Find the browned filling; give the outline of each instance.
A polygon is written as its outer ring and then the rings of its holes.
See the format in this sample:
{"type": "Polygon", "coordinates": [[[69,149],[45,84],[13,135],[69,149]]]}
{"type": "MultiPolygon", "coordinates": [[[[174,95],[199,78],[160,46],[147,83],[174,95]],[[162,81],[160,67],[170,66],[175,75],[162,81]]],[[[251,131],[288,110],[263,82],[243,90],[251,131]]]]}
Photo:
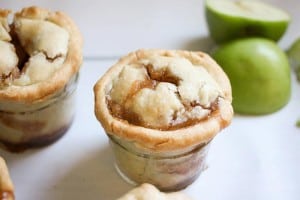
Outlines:
{"type": "MultiPolygon", "coordinates": [[[[155,89],[159,82],[167,82],[175,84],[177,87],[179,84],[180,78],[173,75],[167,70],[154,71],[152,65],[143,66],[147,69],[149,79],[142,81],[136,81],[131,87],[128,95],[125,100],[121,105],[108,98],[107,97],[106,102],[110,111],[113,116],[121,120],[124,120],[131,124],[139,126],[147,127],[148,128],[157,129],[156,127],[152,127],[148,124],[144,123],[137,114],[125,108],[125,104],[129,98],[130,99],[138,92],[142,89],[145,88],[155,89]]],[[[160,127],[159,130],[173,130],[182,128],[194,125],[202,121],[208,120],[209,117],[214,114],[218,111],[218,103],[219,97],[208,107],[204,107],[196,102],[184,102],[180,96],[177,92],[178,97],[181,101],[187,112],[191,111],[195,106],[200,106],[204,109],[210,110],[210,114],[204,118],[198,119],[188,119],[180,123],[174,123],[177,118],[177,112],[174,113],[172,122],[170,122],[168,126],[160,127]]]]}
{"type": "Polygon", "coordinates": [[[17,77],[19,77],[19,70],[18,68],[14,68],[8,75],[2,74],[0,76],[0,86],[2,86],[9,85],[11,81],[15,79],[17,77]]]}
{"type": "Polygon", "coordinates": [[[16,117],[13,115],[9,115],[5,113],[0,111],[0,122],[6,126],[7,127],[13,128],[17,130],[23,131],[24,133],[28,135],[33,134],[38,134],[42,128],[46,126],[46,122],[42,122],[37,120],[33,121],[34,120],[21,120],[16,117]]]}
{"type": "Polygon", "coordinates": [[[149,65],[145,66],[147,70],[148,74],[149,77],[153,80],[160,82],[167,82],[175,84],[177,87],[179,84],[180,78],[175,76],[166,68],[164,68],[161,70],[156,71],[154,70],[152,65],[151,64],[147,64],[149,65]]]}
{"type": "MultiPolygon", "coordinates": [[[[18,36],[16,32],[15,33],[15,28],[13,24],[11,25],[10,26],[10,31],[9,33],[12,39],[11,44],[13,44],[15,48],[16,53],[18,58],[18,63],[16,67],[14,68],[12,72],[7,75],[0,74],[0,85],[1,87],[9,85],[15,79],[19,78],[24,71],[23,69],[26,65],[30,58],[30,56],[26,51],[24,47],[24,46],[28,45],[26,43],[23,47],[18,36]]],[[[49,62],[52,62],[59,58],[63,57],[63,55],[59,54],[52,58],[53,57],[48,56],[47,52],[45,51],[41,51],[49,62]]],[[[26,42],[29,44],[30,41],[26,42]]]]}
{"type": "Polygon", "coordinates": [[[28,60],[29,59],[29,55],[26,52],[22,46],[18,37],[15,31],[15,29],[13,25],[9,26],[11,27],[10,36],[11,34],[12,39],[11,43],[14,45],[18,59],[19,59],[18,64],[18,66],[17,66],[20,72],[22,70],[25,64],[28,60]]]}
{"type": "MultiPolygon", "coordinates": [[[[64,125],[48,133],[46,133],[41,136],[37,136],[32,138],[28,138],[24,141],[21,141],[17,143],[13,143],[9,141],[4,140],[0,140],[0,146],[11,152],[18,153],[18,152],[22,152],[30,148],[39,148],[53,143],[59,139],[65,134],[72,124],[73,120],[73,116],[69,122],[68,122],[64,125]]],[[[33,122],[27,126],[28,128],[33,125],[34,127],[33,122]]],[[[35,130],[35,127],[31,128],[31,129],[35,130]]],[[[24,133],[28,133],[28,130],[27,132],[24,133]]],[[[24,128],[23,131],[25,130],[24,128]]]]}

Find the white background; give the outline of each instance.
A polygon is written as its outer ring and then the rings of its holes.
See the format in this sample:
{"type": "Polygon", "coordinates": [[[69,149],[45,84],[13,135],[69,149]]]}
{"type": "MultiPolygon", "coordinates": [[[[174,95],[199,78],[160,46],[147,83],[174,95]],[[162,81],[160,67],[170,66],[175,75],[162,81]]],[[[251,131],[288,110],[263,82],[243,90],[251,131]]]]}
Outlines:
{"type": "MultiPolygon", "coordinates": [[[[154,0],[150,1],[132,0],[123,1],[119,0],[80,0],[76,1],[66,0],[42,0],[36,1],[0,0],[0,7],[17,10],[25,6],[36,5],[55,10],[60,10],[69,14],[79,26],[84,37],[84,60],[77,92],[77,113],[74,123],[65,136],[53,145],[37,150],[30,150],[20,154],[13,154],[0,150],[0,155],[6,159],[16,190],[17,200],[114,200],[132,188],[117,175],[113,167],[112,155],[104,132],[94,115],[94,104],[92,87],[102,74],[122,55],[140,48],[157,48],[199,50],[208,51],[214,43],[209,39],[203,11],[203,1],[199,0],[176,1],[172,0],[154,0]]],[[[300,129],[295,126],[296,120],[300,118],[300,87],[293,76],[292,95],[289,104],[279,111],[273,114],[265,116],[235,116],[231,126],[218,135],[212,143],[208,158],[208,168],[193,184],[183,191],[198,200],[202,199],[209,200],[264,200],[268,199],[277,200],[300,200],[300,133],[300,129]]],[[[287,11],[292,15],[292,21],[286,33],[279,44],[282,48],[286,48],[300,35],[299,4],[297,0],[282,1],[278,0],[267,0],[287,11]]]]}

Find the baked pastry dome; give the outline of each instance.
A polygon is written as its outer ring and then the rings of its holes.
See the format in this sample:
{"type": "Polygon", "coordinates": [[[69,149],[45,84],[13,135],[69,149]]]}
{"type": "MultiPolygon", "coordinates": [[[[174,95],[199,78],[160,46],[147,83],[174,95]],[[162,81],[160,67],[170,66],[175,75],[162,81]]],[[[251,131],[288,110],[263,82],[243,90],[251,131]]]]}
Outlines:
{"type": "Polygon", "coordinates": [[[6,58],[0,58],[0,70],[2,77],[7,77],[0,91],[0,100],[7,100],[12,101],[21,99],[25,102],[32,102],[43,98],[58,90],[62,89],[74,74],[78,72],[82,59],[81,49],[82,45],[82,38],[79,31],[74,23],[68,16],[61,12],[51,12],[48,10],[36,7],[31,7],[23,9],[15,14],[11,26],[8,25],[7,18],[10,12],[6,10],[0,10],[1,21],[0,36],[0,51],[6,54],[6,58]],[[16,70],[17,73],[8,73],[16,70]]]}
{"type": "Polygon", "coordinates": [[[0,199],[7,200],[14,200],[14,186],[9,175],[8,169],[4,160],[1,156],[0,159],[0,199]]]}
{"type": "Polygon", "coordinates": [[[21,10],[13,15],[13,19],[11,24],[8,23],[8,19],[11,12],[0,8],[0,56],[0,103],[0,143],[12,151],[19,151],[31,147],[37,147],[52,143],[62,136],[71,125],[74,115],[74,109],[75,97],[74,93],[77,83],[79,70],[82,63],[82,37],[77,27],[70,17],[61,12],[53,12],[49,10],[37,7],[28,7],[21,10]]]}
{"type": "Polygon", "coordinates": [[[201,143],[207,143],[221,130],[230,124],[233,114],[231,103],[232,100],[230,83],[226,75],[213,59],[204,53],[200,52],[177,51],[173,50],[140,50],[120,59],[96,84],[94,88],[95,94],[95,114],[108,134],[132,141],[138,145],[155,151],[172,150],[180,149],[197,145],[201,143]]]}
{"type": "Polygon", "coordinates": [[[117,199],[118,200],[193,200],[190,198],[186,195],[180,192],[166,193],[161,192],[154,186],[150,184],[146,183],[143,184],[133,189],[127,193],[123,196],[117,199]]]}

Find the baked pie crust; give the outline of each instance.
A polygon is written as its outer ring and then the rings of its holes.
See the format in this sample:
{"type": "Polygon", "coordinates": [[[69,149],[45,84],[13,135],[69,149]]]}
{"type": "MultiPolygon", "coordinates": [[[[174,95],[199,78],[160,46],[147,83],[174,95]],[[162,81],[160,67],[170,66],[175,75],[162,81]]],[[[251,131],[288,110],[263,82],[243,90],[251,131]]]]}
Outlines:
{"type": "MultiPolygon", "coordinates": [[[[233,110],[231,104],[232,99],[230,82],[226,75],[216,62],[203,52],[192,52],[180,50],[138,50],[122,58],[114,65],[110,68],[106,74],[98,81],[94,87],[95,99],[95,113],[97,118],[101,123],[107,134],[119,138],[131,141],[136,145],[154,152],[169,151],[194,147],[200,144],[206,144],[219,132],[224,128],[229,125],[233,116],[233,110]],[[170,128],[165,130],[162,127],[154,128],[132,123],[127,119],[117,116],[113,113],[119,110],[112,110],[109,104],[113,92],[113,88],[122,85],[119,94],[127,90],[128,85],[124,84],[117,84],[115,80],[123,78],[121,74],[126,66],[130,65],[137,68],[140,66],[146,67],[149,63],[153,65],[154,61],[151,63],[151,58],[158,58],[158,63],[160,63],[159,57],[167,57],[167,59],[184,59],[182,63],[188,62],[197,67],[204,69],[215,81],[218,94],[214,102],[210,103],[210,112],[204,117],[194,123],[187,123],[174,129],[170,128]]],[[[161,81],[157,78],[158,82],[165,84],[174,82],[174,77],[170,81],[165,77],[169,75],[166,70],[162,73],[164,77],[161,81]]],[[[139,75],[133,75],[135,72],[128,72],[137,79],[132,81],[132,85],[139,79],[139,75]]],[[[149,97],[141,105],[148,104],[149,97]]],[[[142,114],[147,115],[150,113],[143,110],[142,114]]],[[[168,66],[168,62],[161,62],[168,66]]],[[[161,101],[156,98],[152,98],[156,101],[161,101]]],[[[187,79],[193,75],[187,75],[187,79]]],[[[170,106],[167,102],[164,106],[170,106]]],[[[148,70],[146,74],[152,73],[148,70]]],[[[133,116],[135,119],[140,116],[133,116]]],[[[125,80],[130,81],[129,77],[125,80]]],[[[161,95],[163,97],[168,95],[161,95]]],[[[171,63],[171,69],[173,64],[171,63]]]]}
{"type": "Polygon", "coordinates": [[[118,200],[131,200],[135,199],[142,200],[192,200],[191,198],[184,194],[180,192],[165,193],[161,192],[154,186],[150,184],[146,183],[145,183],[135,188],[130,191],[123,196],[117,199],[118,200]]]}
{"type": "MultiPolygon", "coordinates": [[[[82,62],[82,55],[81,51],[82,45],[82,37],[77,27],[69,16],[61,12],[54,12],[38,7],[28,7],[15,14],[13,23],[11,27],[9,27],[6,19],[10,11],[6,10],[0,10],[0,25],[0,39],[4,38],[4,41],[11,42],[11,36],[6,33],[16,34],[21,45],[29,56],[29,60],[33,57],[42,55],[51,62],[53,62],[51,59],[55,60],[65,56],[58,69],[56,69],[54,73],[45,80],[41,80],[34,82],[30,82],[26,85],[11,83],[6,87],[2,87],[0,90],[0,101],[18,101],[28,103],[40,100],[62,89],[68,83],[72,76],[77,73],[82,62]],[[66,36],[67,38],[67,49],[64,48],[61,42],[65,43],[66,36]],[[43,37],[34,37],[38,34],[43,37]],[[61,32],[57,33],[58,29],[61,32]],[[43,28],[44,25],[47,28],[43,28]],[[46,29],[44,33],[42,31],[46,29]],[[64,56],[62,52],[66,54],[64,56]]],[[[35,64],[42,64],[41,67],[45,64],[37,61],[35,64]]],[[[44,73],[40,68],[40,71],[35,73],[44,73]]],[[[26,64],[21,68],[26,68],[26,64]]]]}
{"type": "Polygon", "coordinates": [[[0,158],[0,199],[3,200],[13,200],[14,198],[14,186],[9,175],[8,169],[4,160],[1,156],[0,158]]]}

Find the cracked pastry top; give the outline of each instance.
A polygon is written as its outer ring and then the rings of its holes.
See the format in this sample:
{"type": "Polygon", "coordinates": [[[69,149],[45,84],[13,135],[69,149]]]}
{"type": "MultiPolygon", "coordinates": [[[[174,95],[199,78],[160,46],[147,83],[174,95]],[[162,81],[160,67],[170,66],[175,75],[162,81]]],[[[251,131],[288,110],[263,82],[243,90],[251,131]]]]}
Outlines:
{"type": "Polygon", "coordinates": [[[233,113],[231,103],[232,100],[230,83],[226,75],[220,67],[207,54],[200,52],[194,52],[170,50],[140,50],[124,57],[107,72],[97,83],[94,88],[95,94],[95,113],[107,133],[136,142],[140,145],[155,150],[171,149],[182,148],[208,142],[222,129],[230,123],[233,113]]]}
{"type": "Polygon", "coordinates": [[[12,13],[8,10],[0,9],[0,100],[21,100],[25,102],[30,102],[41,99],[63,88],[73,75],[78,72],[82,59],[81,51],[82,39],[78,29],[72,20],[68,16],[61,12],[51,12],[45,9],[34,7],[28,7],[14,14],[12,22],[9,24],[9,15],[12,13]]]}
{"type": "Polygon", "coordinates": [[[143,184],[133,189],[121,197],[116,200],[120,200],[166,200],[193,200],[182,192],[176,192],[168,193],[160,192],[156,187],[152,185],[147,183],[143,183],[143,184]]]}
{"type": "Polygon", "coordinates": [[[9,173],[5,162],[3,158],[1,156],[0,159],[0,199],[3,200],[13,200],[14,198],[14,186],[9,175],[9,173]]]}

